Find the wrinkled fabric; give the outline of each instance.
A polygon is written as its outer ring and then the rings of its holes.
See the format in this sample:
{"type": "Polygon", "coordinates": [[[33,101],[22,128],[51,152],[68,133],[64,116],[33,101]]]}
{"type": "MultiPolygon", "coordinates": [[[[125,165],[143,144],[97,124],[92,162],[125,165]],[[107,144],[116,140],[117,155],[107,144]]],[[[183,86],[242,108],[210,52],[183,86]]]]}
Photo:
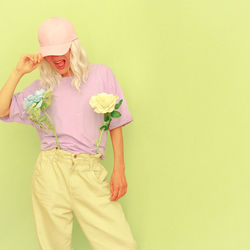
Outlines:
{"type": "Polygon", "coordinates": [[[138,247],[131,230],[119,200],[115,201],[110,200],[111,195],[109,183],[107,179],[108,173],[106,169],[101,163],[100,158],[101,154],[86,154],[88,153],[75,154],[59,149],[53,148],[39,153],[33,172],[32,179],[31,188],[32,210],[38,242],[41,250],[72,250],[72,242],[73,212],[85,236],[93,250],[137,250],[138,247]]]}
{"type": "MultiPolygon", "coordinates": [[[[96,154],[96,141],[99,140],[100,132],[99,128],[104,123],[104,114],[99,114],[95,112],[89,103],[91,97],[102,92],[119,96],[118,103],[120,99],[124,99],[118,110],[123,115],[118,118],[112,118],[110,125],[109,130],[126,125],[134,120],[130,113],[127,103],[120,85],[110,67],[102,64],[93,64],[90,70],[86,84],[82,82],[80,93],[70,85],[74,76],[64,77],[58,86],[54,87],[51,105],[47,111],[54,123],[61,149],[74,153],[85,153],[96,154]]],[[[40,129],[39,125],[33,123],[29,120],[28,116],[23,107],[24,98],[41,88],[40,80],[38,79],[18,93],[14,94],[11,102],[9,115],[4,117],[0,117],[0,120],[7,122],[17,122],[34,126],[38,133],[41,143],[40,150],[46,150],[57,146],[54,134],[51,130],[46,132],[40,129]]],[[[102,153],[101,160],[105,159],[105,151],[107,131],[104,131],[99,147],[99,153],[102,153]]]]}

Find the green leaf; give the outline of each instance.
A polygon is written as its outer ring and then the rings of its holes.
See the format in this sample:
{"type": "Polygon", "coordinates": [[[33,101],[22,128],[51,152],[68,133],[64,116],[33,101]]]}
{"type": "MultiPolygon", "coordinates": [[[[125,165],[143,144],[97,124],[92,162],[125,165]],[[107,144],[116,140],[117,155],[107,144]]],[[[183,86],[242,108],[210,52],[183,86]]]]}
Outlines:
{"type": "Polygon", "coordinates": [[[47,103],[43,102],[40,108],[43,113],[47,108],[48,107],[47,103]]]}
{"type": "Polygon", "coordinates": [[[53,127],[51,123],[47,120],[43,123],[45,123],[48,129],[53,129],[53,127]]]}
{"type": "Polygon", "coordinates": [[[105,113],[104,116],[104,121],[106,122],[110,120],[110,118],[109,113],[105,113]]]}
{"type": "Polygon", "coordinates": [[[100,130],[104,129],[106,131],[108,128],[109,127],[108,124],[103,124],[100,128],[100,130]]]}
{"type": "Polygon", "coordinates": [[[40,126],[40,128],[45,129],[47,129],[42,125],[44,124],[39,124],[40,126]]]}
{"type": "Polygon", "coordinates": [[[31,110],[31,115],[37,120],[39,120],[41,112],[40,108],[36,108],[31,110]]]}
{"type": "Polygon", "coordinates": [[[115,118],[119,118],[121,115],[122,114],[118,111],[113,110],[110,114],[111,116],[111,117],[115,118]]]}
{"type": "Polygon", "coordinates": [[[41,116],[43,117],[40,117],[39,121],[42,122],[46,120],[48,118],[45,116],[41,116]]]}
{"type": "Polygon", "coordinates": [[[122,99],[115,105],[115,109],[118,109],[121,105],[123,101],[123,99],[122,99]]]}

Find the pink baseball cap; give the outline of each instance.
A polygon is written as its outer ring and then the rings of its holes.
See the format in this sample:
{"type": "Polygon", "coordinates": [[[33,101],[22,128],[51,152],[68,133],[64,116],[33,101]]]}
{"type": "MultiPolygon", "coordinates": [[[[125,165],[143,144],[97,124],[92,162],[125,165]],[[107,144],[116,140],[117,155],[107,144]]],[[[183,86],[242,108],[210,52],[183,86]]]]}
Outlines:
{"type": "Polygon", "coordinates": [[[38,35],[38,39],[40,44],[40,46],[37,52],[37,53],[41,53],[44,57],[48,55],[63,55],[67,53],[70,47],[73,40],[78,38],[78,37],[72,24],[72,23],[65,18],[57,17],[51,17],[43,22],[39,27],[38,35]]]}

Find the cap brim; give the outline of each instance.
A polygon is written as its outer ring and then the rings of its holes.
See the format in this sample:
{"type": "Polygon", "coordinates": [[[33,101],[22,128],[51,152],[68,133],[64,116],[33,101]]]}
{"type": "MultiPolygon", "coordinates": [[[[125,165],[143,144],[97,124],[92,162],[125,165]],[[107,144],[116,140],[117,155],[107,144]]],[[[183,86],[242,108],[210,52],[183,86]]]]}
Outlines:
{"type": "Polygon", "coordinates": [[[56,45],[50,46],[39,47],[38,51],[37,52],[37,53],[41,53],[43,57],[50,55],[63,55],[67,53],[70,47],[71,43],[71,40],[70,42],[63,44],[56,45]]]}

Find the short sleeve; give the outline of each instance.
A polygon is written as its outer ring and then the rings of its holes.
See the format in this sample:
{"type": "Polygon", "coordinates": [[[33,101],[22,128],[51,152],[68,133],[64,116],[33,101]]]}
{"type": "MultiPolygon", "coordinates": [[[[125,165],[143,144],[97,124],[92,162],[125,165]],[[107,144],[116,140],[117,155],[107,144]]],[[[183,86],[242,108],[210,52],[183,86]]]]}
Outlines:
{"type": "Polygon", "coordinates": [[[123,99],[122,103],[118,109],[116,110],[119,111],[121,114],[122,115],[118,118],[112,118],[111,122],[110,123],[109,130],[122,126],[124,126],[133,121],[133,117],[132,117],[126,100],[123,92],[120,85],[117,80],[114,74],[111,69],[107,66],[105,64],[106,77],[105,82],[106,80],[105,86],[106,84],[106,91],[108,94],[112,93],[111,94],[119,96],[119,100],[118,98],[117,103],[122,99],[123,99]]]}
{"type": "Polygon", "coordinates": [[[28,115],[23,107],[23,102],[26,97],[31,94],[35,91],[37,87],[37,82],[38,84],[39,80],[35,80],[34,82],[25,88],[21,91],[13,94],[10,106],[10,110],[8,115],[0,118],[3,122],[16,122],[26,124],[32,124],[31,120],[29,120],[28,115]]]}

